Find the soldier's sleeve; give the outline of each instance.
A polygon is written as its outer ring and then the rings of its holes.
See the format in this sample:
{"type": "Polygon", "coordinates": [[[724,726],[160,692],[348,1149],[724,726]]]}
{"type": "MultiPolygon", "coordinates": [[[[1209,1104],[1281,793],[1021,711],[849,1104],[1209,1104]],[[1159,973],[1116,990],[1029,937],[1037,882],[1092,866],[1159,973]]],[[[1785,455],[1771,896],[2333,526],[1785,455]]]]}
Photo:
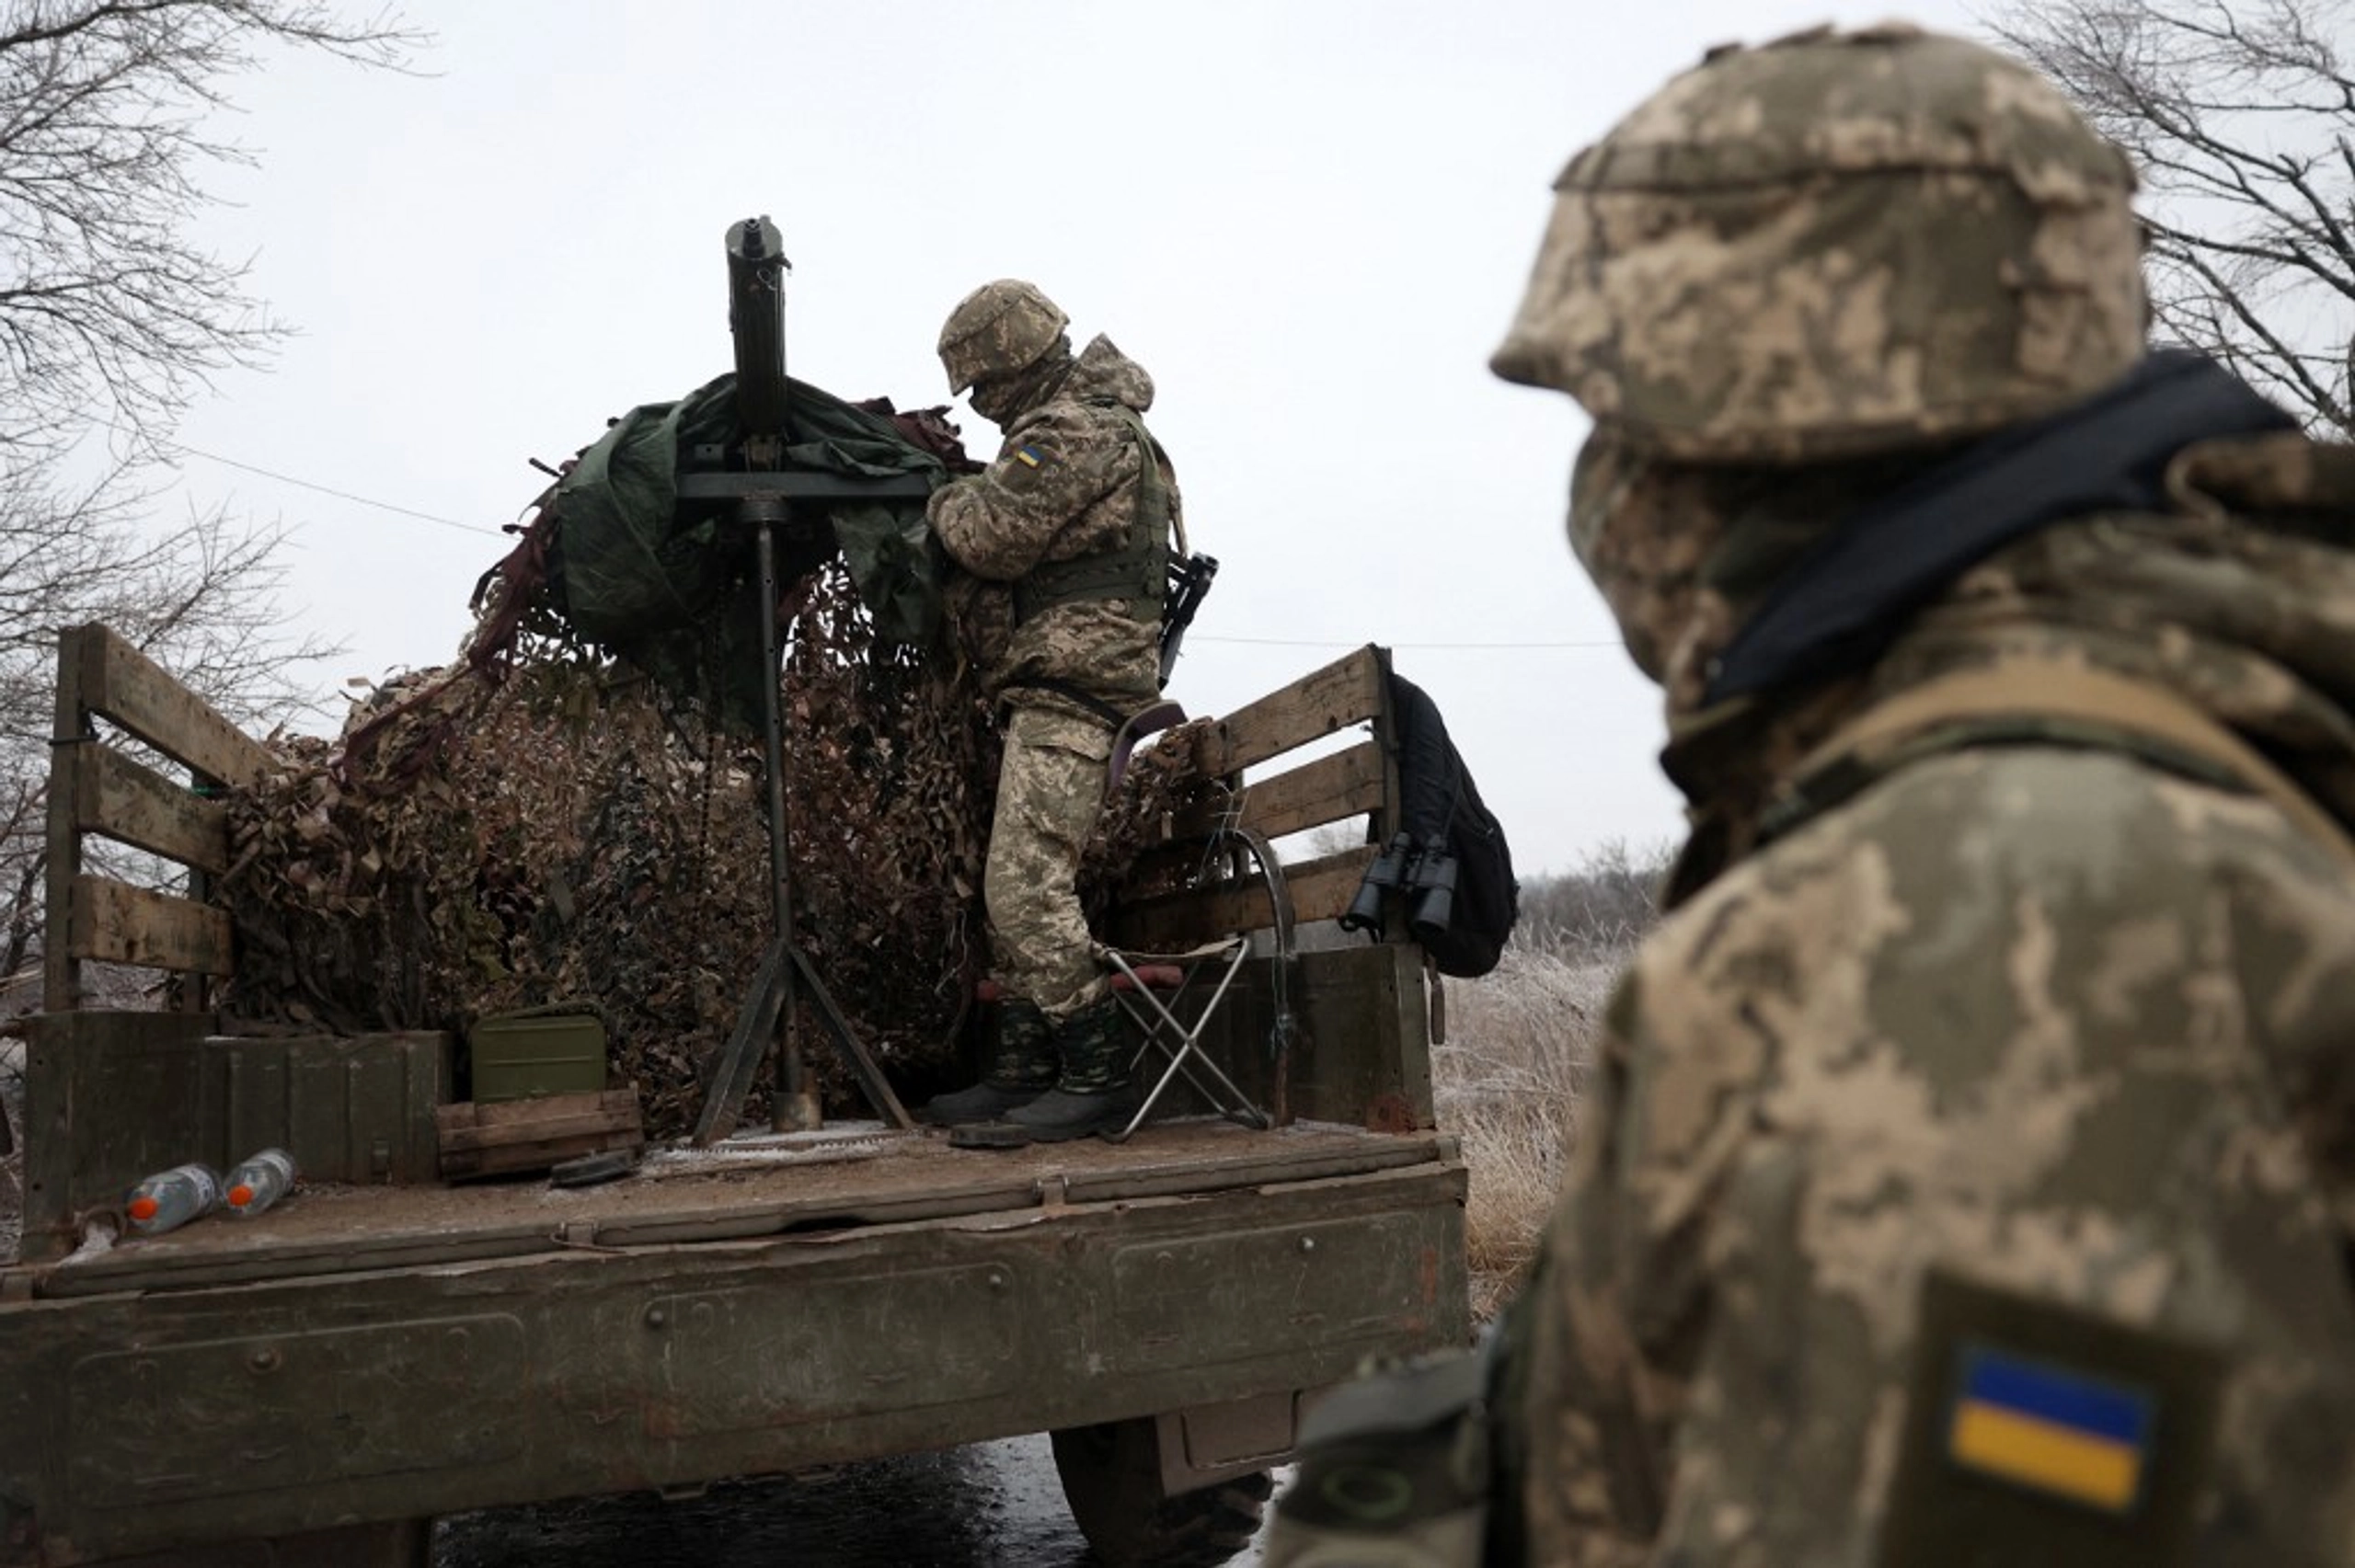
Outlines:
{"type": "Polygon", "coordinates": [[[1675,1417],[1683,1405],[1692,1333],[1707,1318],[1698,1223],[1659,1223],[1641,1196],[1665,1150],[1648,1145],[1637,1126],[1647,1086],[1635,1068],[1648,1030],[1645,978],[1638,964],[1614,993],[1590,1071],[1564,1195],[1548,1223],[1540,1254],[1507,1327],[1499,1400],[1504,1414],[1504,1475],[1514,1486],[1512,1516],[1496,1522],[1529,1561],[1625,1568],[1648,1562],[1667,1505],[1675,1417]]]}
{"type": "Polygon", "coordinates": [[[1020,578],[1046,558],[1058,534],[1118,484],[1129,443],[1110,439],[1112,433],[1076,415],[1055,411],[1018,428],[985,471],[936,490],[927,509],[931,526],[952,558],[975,576],[1002,582],[1020,578]]]}
{"type": "MultiPolygon", "coordinates": [[[[2355,1450],[2338,1442],[2315,1465],[2292,1458],[2299,1412],[2349,1407],[2355,1345],[2339,1255],[2243,1027],[2248,1006],[2297,987],[2251,981],[2274,948],[2314,960],[2276,926],[2248,949],[2217,934],[2294,908],[2329,909],[2330,952],[2346,953],[2344,893],[2256,891],[2239,916],[2222,904],[2261,864],[2241,837],[2220,875],[2230,801],[2114,757],[2011,749],[1923,762],[1733,869],[1653,933],[1612,1011],[1593,1116],[1583,1113],[1566,1208],[1548,1236],[1523,1396],[1532,1561],[1619,1562],[1596,1544],[1689,1568],[1879,1562],[2175,1562],[2152,1544],[2170,1525],[2147,1500],[2190,1495],[2262,1550],[2198,1562],[2343,1562],[2355,1532],[2355,1450]],[[1894,1498],[1929,1498],[1927,1535],[1951,1541],[1956,1491],[2028,1497],[2075,1550],[1875,1553],[1894,1498]],[[2221,1424],[2201,1391],[2213,1354],[2234,1367],[2221,1424]],[[2328,1299],[2329,1322],[2292,1318],[2274,1304],[2328,1299]]],[[[2302,876],[2295,855],[2266,850],[2268,869],[2302,876]]],[[[1972,1516],[1992,1532],[2001,1517],[1988,1501],[1972,1516]]]]}

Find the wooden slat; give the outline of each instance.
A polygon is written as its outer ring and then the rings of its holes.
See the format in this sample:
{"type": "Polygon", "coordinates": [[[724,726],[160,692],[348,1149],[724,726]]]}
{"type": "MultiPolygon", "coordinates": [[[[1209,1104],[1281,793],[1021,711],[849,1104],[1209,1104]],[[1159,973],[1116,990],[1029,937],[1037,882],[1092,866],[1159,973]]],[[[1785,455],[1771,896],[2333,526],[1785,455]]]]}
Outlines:
{"type": "Polygon", "coordinates": [[[544,1138],[474,1150],[446,1150],[441,1157],[440,1173],[446,1180],[545,1170],[561,1162],[590,1154],[644,1148],[645,1139],[639,1128],[632,1127],[544,1138]]]}
{"type": "Polygon", "coordinates": [[[586,1114],[594,1111],[635,1120],[639,1113],[639,1097],[635,1084],[598,1091],[583,1091],[553,1095],[525,1096],[511,1100],[471,1103],[473,1126],[488,1127],[531,1122],[557,1116],[586,1114]]]}
{"type": "Polygon", "coordinates": [[[161,668],[103,625],[91,624],[65,631],[60,658],[76,665],[81,704],[199,773],[236,784],[250,784],[273,764],[270,753],[161,668]]]}
{"type": "Polygon", "coordinates": [[[84,832],[98,832],[205,871],[220,872],[229,864],[226,809],[98,741],[83,741],[72,748],[83,754],[72,768],[76,826],[84,832]]]}
{"type": "Polygon", "coordinates": [[[1371,645],[1248,704],[1207,729],[1196,750],[1196,769],[1206,776],[1223,777],[1381,713],[1384,698],[1380,650],[1371,645]]]}
{"type": "Polygon", "coordinates": [[[132,964],[216,976],[232,973],[231,923],[227,912],[86,873],[72,883],[69,949],[74,957],[132,964]]]}
{"type": "MultiPolygon", "coordinates": [[[[1245,882],[1164,896],[1124,908],[1114,918],[1114,938],[1121,946],[1145,951],[1178,950],[1237,932],[1266,929],[1273,924],[1272,908],[1264,882],[1255,878],[1245,882]]],[[[1283,868],[1295,924],[1337,918],[1355,898],[1365,869],[1379,853],[1378,846],[1367,845],[1283,868]]]]}
{"type": "Polygon", "coordinates": [[[442,1106],[436,1111],[440,1172],[446,1179],[538,1170],[583,1154],[642,1147],[644,1141],[640,1108],[635,1088],[527,1098],[511,1102],[469,1103],[442,1106]]]}
{"type": "MultiPolygon", "coordinates": [[[[1346,750],[1251,783],[1244,790],[1240,824],[1271,840],[1379,809],[1384,802],[1384,763],[1380,747],[1370,739],[1346,750]]],[[[1218,823],[1219,811],[1207,807],[1180,818],[1175,830],[1178,836],[1209,833],[1218,823]]]]}
{"type": "Polygon", "coordinates": [[[72,954],[72,887],[82,874],[81,839],[75,820],[85,727],[73,631],[61,635],[46,813],[46,870],[43,968],[43,1009],[51,1013],[77,1010],[81,1000],[80,961],[72,954]]]}
{"type": "Polygon", "coordinates": [[[487,1104],[470,1103],[439,1107],[436,1114],[438,1135],[443,1151],[483,1149],[503,1143],[625,1129],[641,1125],[639,1104],[634,1089],[552,1095],[487,1104]]]}
{"type": "Polygon", "coordinates": [[[547,1142],[638,1130],[641,1123],[635,1114],[626,1118],[600,1112],[555,1117],[544,1121],[506,1126],[444,1128],[439,1133],[439,1143],[445,1169],[453,1154],[482,1151],[515,1144],[547,1142]]]}
{"type": "MultiPolygon", "coordinates": [[[[646,1173],[684,1180],[635,1180],[583,1192],[566,1203],[567,1218],[593,1221],[595,1244],[618,1247],[752,1239],[861,1225],[881,1239],[930,1236],[914,1252],[936,1256],[941,1221],[979,1214],[1038,1209],[1042,1173],[1058,1175],[1057,1195],[1089,1203],[1248,1194],[1256,1189],[1428,1165],[1441,1155],[1430,1139],[1378,1138],[1336,1127],[1301,1127],[1271,1139],[1218,1121],[1156,1124],[1153,1134],[1119,1146],[1090,1139],[1009,1151],[984,1162],[938,1139],[890,1139],[881,1156],[809,1162],[799,1157],[723,1166],[724,1177],[686,1165],[646,1173]]],[[[168,1250],[121,1246],[50,1277],[42,1294],[58,1298],[151,1288],[202,1287],[560,1252],[574,1244],[555,1234],[544,1188],[526,1184],[471,1190],[459,1206],[437,1185],[372,1186],[341,1194],[335,1205],[283,1204],[267,1227],[191,1225],[168,1250]]],[[[56,1036],[55,1061],[90,1060],[91,1019],[169,1022],[169,1014],[87,1014],[56,1036]]],[[[119,1183],[73,1193],[81,1205],[117,1196],[131,1179],[189,1156],[184,1140],[169,1152],[144,1150],[119,1183]]],[[[104,1127],[119,1126],[102,1096],[86,1093],[71,1101],[104,1127]]],[[[52,1188],[61,1228],[73,1213],[62,1177],[52,1188]]],[[[1317,969],[1305,967],[1313,1006],[1317,969]]]]}

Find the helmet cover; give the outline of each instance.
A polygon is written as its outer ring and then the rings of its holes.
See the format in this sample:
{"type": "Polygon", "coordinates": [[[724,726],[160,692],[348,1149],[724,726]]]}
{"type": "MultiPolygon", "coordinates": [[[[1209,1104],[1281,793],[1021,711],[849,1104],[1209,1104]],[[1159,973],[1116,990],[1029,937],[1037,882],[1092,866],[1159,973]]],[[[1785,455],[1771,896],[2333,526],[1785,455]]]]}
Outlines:
{"type": "Polygon", "coordinates": [[[2142,356],[2145,314],[2132,167],[2043,77],[2010,58],[1970,42],[1894,25],[1845,33],[1821,29],[1758,48],[1714,50],[1569,161],[1520,313],[1490,365],[1504,379],[1565,390],[1615,437],[1662,457],[1695,463],[1804,464],[1947,442],[2067,406],[2111,383],[2142,356]]]}
{"type": "Polygon", "coordinates": [[[939,336],[938,351],[949,377],[951,394],[961,394],[979,381],[1008,377],[1039,361],[1062,338],[1070,318],[1034,284],[1020,280],[1004,279],[985,284],[967,295],[949,315],[939,336]]]}

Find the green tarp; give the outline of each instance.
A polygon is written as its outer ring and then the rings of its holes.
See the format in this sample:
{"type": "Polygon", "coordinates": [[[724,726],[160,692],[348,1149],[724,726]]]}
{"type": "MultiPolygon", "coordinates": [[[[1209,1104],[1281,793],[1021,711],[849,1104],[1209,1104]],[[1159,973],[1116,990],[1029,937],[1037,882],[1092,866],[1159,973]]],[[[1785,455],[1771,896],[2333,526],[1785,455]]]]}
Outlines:
{"type": "MultiPolygon", "coordinates": [[[[638,666],[666,689],[749,729],[759,725],[762,682],[756,604],[746,583],[755,570],[754,538],[735,523],[733,501],[681,501],[676,475],[697,466],[697,449],[732,449],[740,440],[729,373],[674,402],[640,406],[616,420],[557,486],[553,582],[566,621],[580,636],[638,666]]],[[[795,521],[823,521],[814,538],[779,548],[780,585],[819,567],[837,544],[881,639],[895,642],[926,642],[937,623],[941,556],[926,525],[921,498],[796,504],[795,521]]],[[[787,470],[877,477],[920,474],[936,486],[948,477],[941,459],[907,439],[887,419],[798,381],[792,382],[785,458],[787,470]]]]}

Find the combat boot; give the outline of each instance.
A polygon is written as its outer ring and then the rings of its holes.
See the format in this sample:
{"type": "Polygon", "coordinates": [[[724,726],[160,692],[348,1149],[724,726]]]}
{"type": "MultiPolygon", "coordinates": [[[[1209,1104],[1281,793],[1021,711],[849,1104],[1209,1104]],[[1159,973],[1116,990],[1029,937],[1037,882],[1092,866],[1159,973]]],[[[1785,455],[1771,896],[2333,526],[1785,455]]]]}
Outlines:
{"type": "Polygon", "coordinates": [[[1062,1069],[1051,1089],[1004,1118],[1006,1124],[1026,1132],[1033,1141],[1062,1141],[1122,1128],[1136,1110],[1136,1097],[1131,1087],[1132,1051],[1118,1002],[1109,995],[1070,1015],[1057,1029],[1054,1040],[1062,1069]]]}
{"type": "Polygon", "coordinates": [[[925,1122],[952,1127],[997,1121],[1009,1112],[1030,1103],[1056,1084],[1059,1060],[1050,1025],[1043,1013],[1031,1001],[1009,998],[1000,1002],[990,1059],[980,1082],[967,1089],[936,1096],[917,1109],[915,1116],[925,1122]]]}

